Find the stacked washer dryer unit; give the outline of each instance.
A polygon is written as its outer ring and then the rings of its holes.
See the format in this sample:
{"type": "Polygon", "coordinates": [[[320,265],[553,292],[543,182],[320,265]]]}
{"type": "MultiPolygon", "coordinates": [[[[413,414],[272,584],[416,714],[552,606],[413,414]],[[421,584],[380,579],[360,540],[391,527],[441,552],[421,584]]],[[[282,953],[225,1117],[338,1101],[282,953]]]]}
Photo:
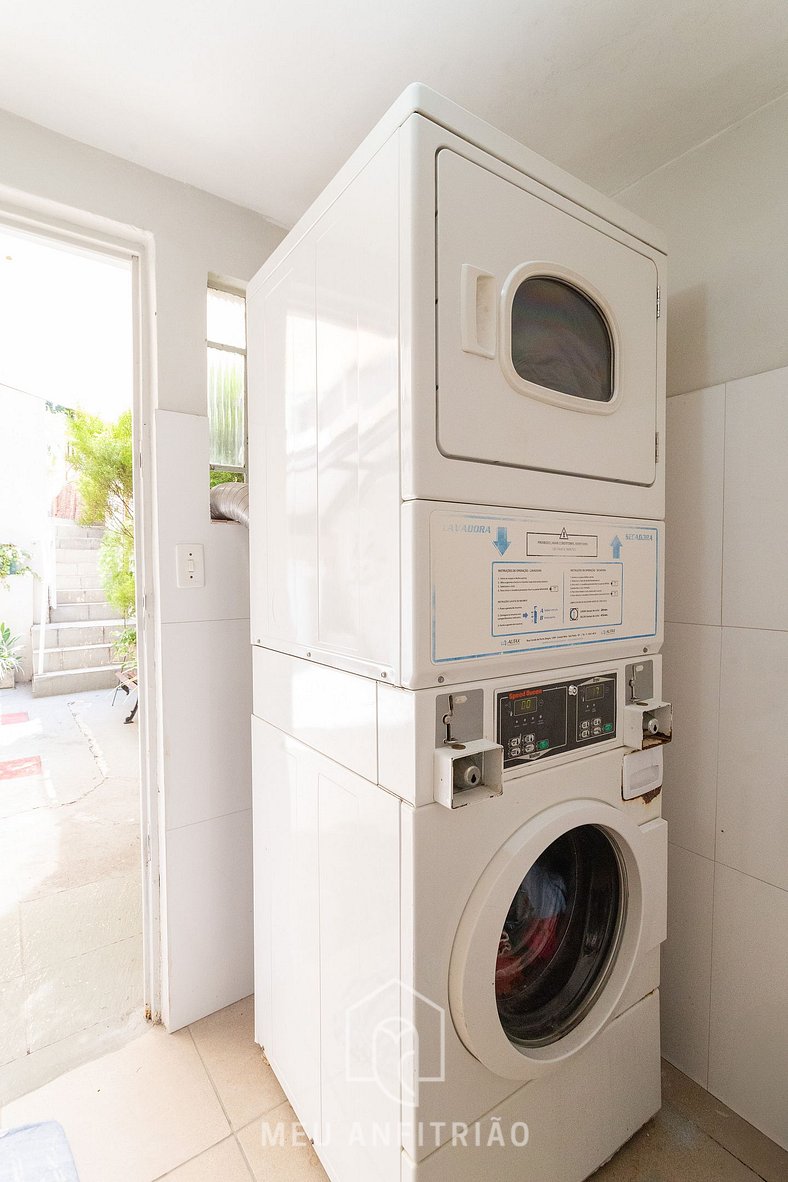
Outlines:
{"type": "Polygon", "coordinates": [[[659,946],[665,935],[666,831],[660,815],[661,746],[670,733],[670,709],[660,700],[663,544],[664,321],[658,314],[665,253],[656,233],[597,193],[426,88],[409,88],[262,268],[249,290],[252,627],[254,646],[254,757],[256,1033],[333,1182],[464,1182],[485,1178],[571,1182],[589,1175],[659,1108],[659,946]]]}

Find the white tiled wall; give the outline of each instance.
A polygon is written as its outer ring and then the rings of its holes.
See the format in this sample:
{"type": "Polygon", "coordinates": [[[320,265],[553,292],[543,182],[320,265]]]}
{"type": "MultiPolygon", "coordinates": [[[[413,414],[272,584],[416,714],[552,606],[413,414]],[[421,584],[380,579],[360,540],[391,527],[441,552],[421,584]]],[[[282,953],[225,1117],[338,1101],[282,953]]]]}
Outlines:
{"type": "Polygon", "coordinates": [[[788,984],[788,616],[785,605],[788,594],[788,368],[669,399],[668,408],[668,470],[665,689],[675,708],[675,740],[666,751],[664,809],[670,825],[669,932],[663,958],[663,1039],[665,1056],[774,1139],[788,1148],[788,1109],[784,1098],[788,1073],[788,1026],[784,1019],[788,984]]]}
{"type": "Polygon", "coordinates": [[[164,1012],[168,1027],[173,1030],[246,996],[252,989],[251,747],[251,651],[249,631],[248,531],[239,524],[210,521],[208,469],[208,422],[205,416],[160,410],[155,414],[158,499],[157,513],[160,601],[160,635],[159,654],[162,700],[167,706],[160,742],[160,774],[164,788],[161,824],[163,953],[166,957],[164,1012]],[[184,542],[204,545],[205,587],[178,589],[175,576],[175,545],[184,542]]]}
{"type": "Polygon", "coordinates": [[[661,997],[662,1053],[681,1070],[707,1087],[710,1002],[710,973],[712,933],[714,862],[670,843],[668,861],[668,940],[663,947],[661,974],[662,982],[661,997]]]}

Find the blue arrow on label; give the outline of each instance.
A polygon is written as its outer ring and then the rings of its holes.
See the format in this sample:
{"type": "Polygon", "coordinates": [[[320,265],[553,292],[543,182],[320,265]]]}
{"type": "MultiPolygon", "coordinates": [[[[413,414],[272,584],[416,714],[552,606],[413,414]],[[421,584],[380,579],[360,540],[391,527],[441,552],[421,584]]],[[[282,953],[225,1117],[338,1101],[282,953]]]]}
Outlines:
{"type": "Polygon", "coordinates": [[[493,540],[493,544],[499,552],[500,555],[503,556],[511,544],[508,539],[508,532],[506,527],[498,527],[497,532],[497,537],[493,540]]]}
{"type": "Polygon", "coordinates": [[[616,535],[610,544],[612,548],[612,555],[613,559],[619,559],[622,545],[620,538],[616,535]]]}

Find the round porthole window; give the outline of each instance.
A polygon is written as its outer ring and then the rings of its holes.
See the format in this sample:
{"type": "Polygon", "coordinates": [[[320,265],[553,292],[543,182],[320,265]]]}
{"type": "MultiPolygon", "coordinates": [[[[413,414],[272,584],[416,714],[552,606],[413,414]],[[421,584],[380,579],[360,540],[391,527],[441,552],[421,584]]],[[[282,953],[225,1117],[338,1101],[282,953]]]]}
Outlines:
{"type": "Polygon", "coordinates": [[[572,284],[551,276],[531,275],[523,280],[513,293],[511,307],[511,363],[517,375],[525,381],[555,392],[596,403],[610,403],[614,393],[614,359],[611,334],[605,317],[594,301],[572,284]]]}
{"type": "Polygon", "coordinates": [[[559,1040],[582,1021],[609,976],[623,924],[626,893],[622,858],[610,837],[596,825],[583,825],[563,833],[544,850],[528,870],[512,900],[501,934],[495,969],[496,1006],[503,1030],[515,1046],[539,1047],[559,1040]]]}

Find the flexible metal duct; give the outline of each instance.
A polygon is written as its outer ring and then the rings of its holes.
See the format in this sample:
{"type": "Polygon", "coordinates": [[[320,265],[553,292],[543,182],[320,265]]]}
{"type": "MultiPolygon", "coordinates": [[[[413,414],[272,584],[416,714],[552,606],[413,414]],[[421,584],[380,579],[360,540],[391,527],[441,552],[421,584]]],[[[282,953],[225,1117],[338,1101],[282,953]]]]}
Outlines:
{"type": "Polygon", "coordinates": [[[220,484],[211,489],[210,498],[210,506],[211,518],[217,520],[230,520],[238,522],[248,528],[249,524],[249,498],[248,487],[246,483],[231,483],[220,484]]]}

